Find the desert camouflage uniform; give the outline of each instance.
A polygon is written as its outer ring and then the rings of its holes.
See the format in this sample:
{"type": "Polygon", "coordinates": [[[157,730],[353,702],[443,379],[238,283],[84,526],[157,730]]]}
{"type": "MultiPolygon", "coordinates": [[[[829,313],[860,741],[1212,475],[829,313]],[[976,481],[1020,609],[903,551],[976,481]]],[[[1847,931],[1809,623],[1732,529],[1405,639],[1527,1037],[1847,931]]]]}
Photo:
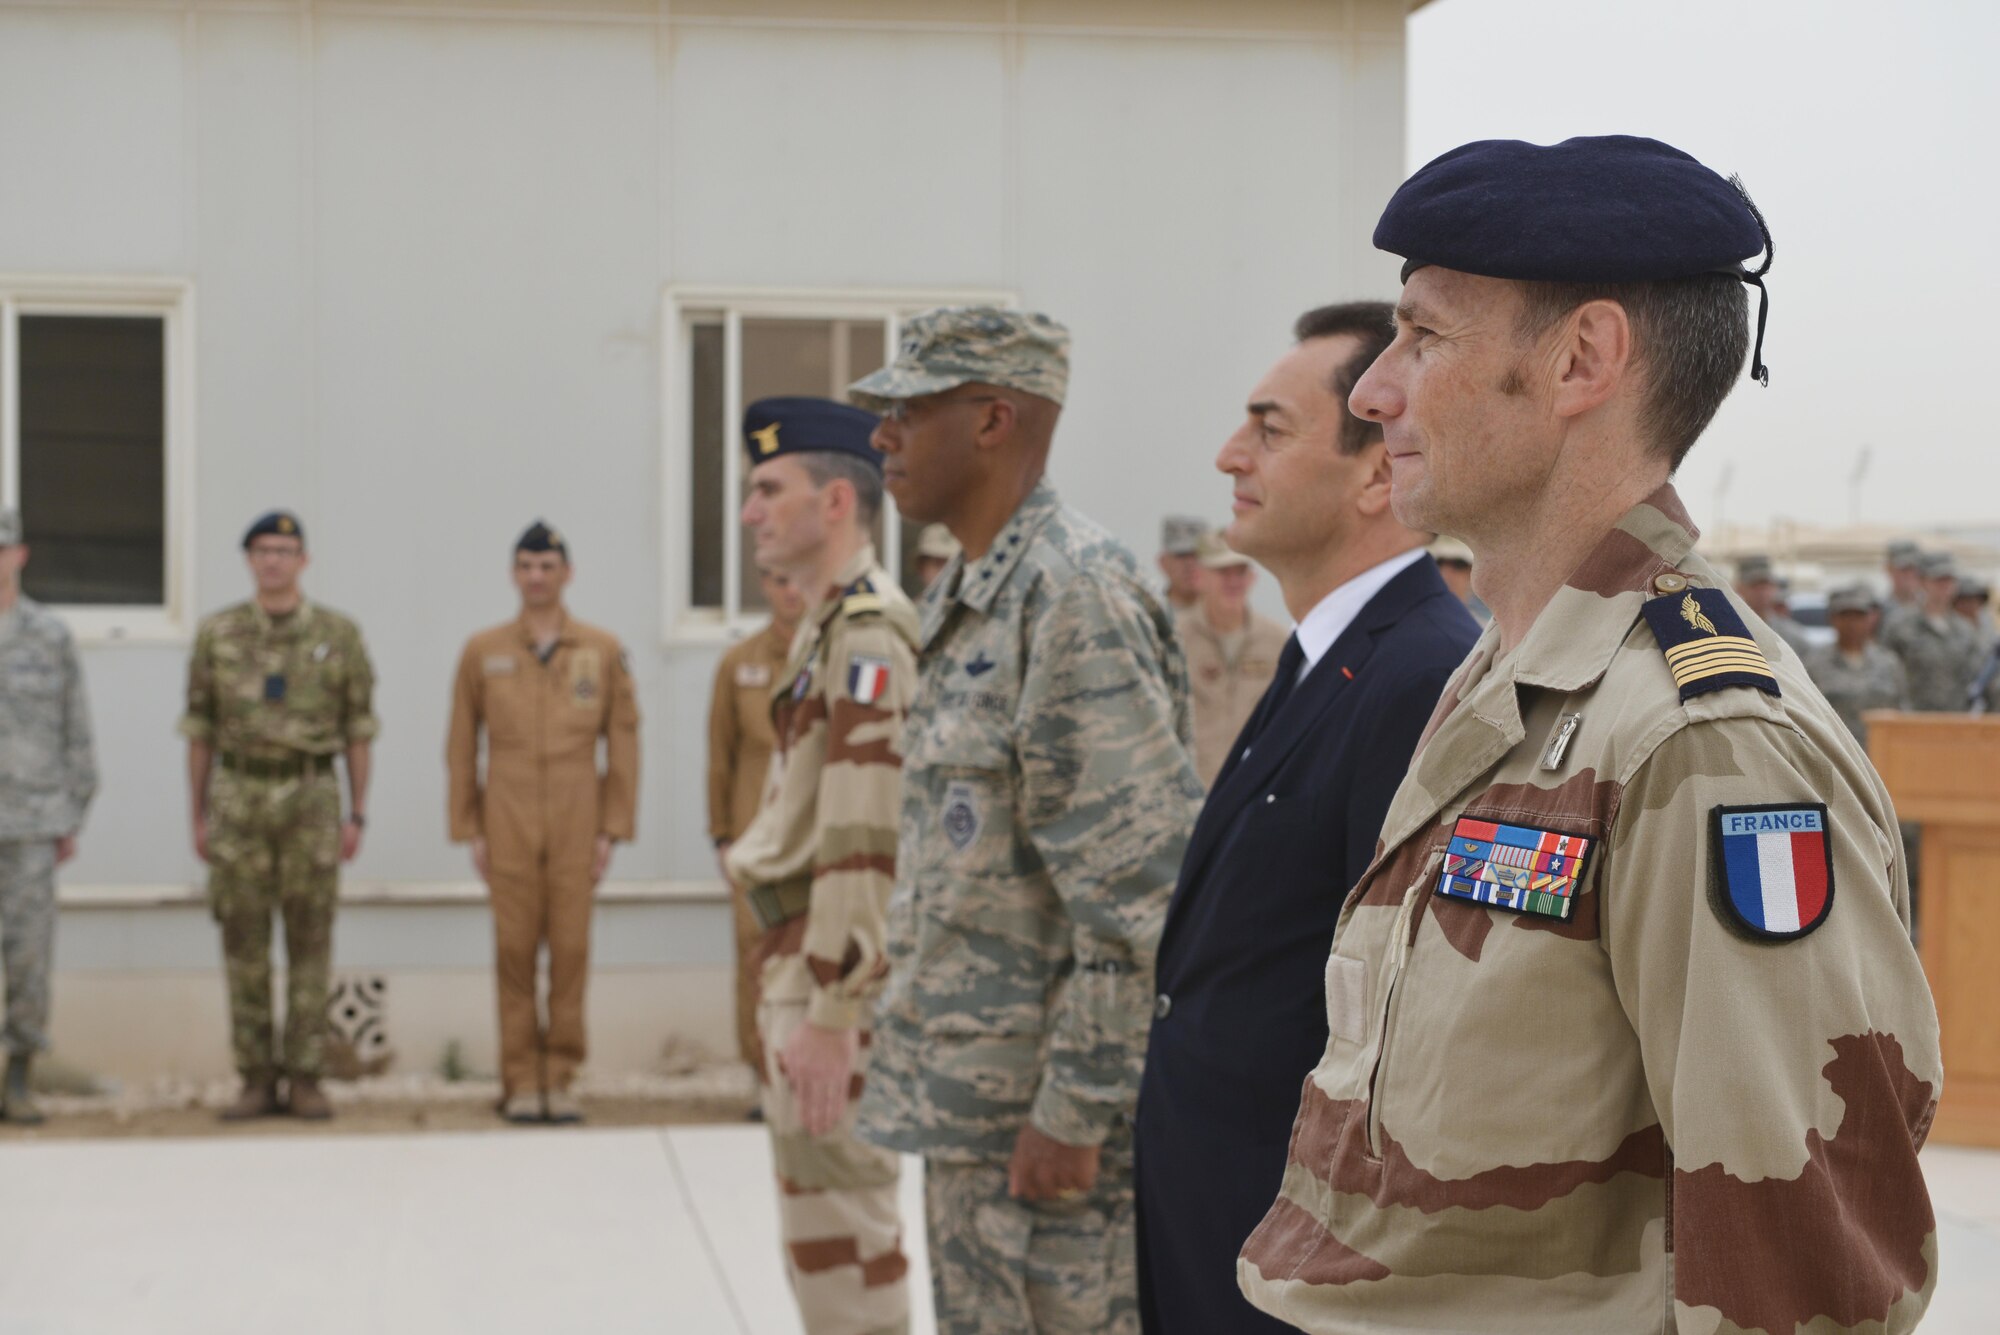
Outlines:
{"type": "Polygon", "coordinates": [[[727,856],[729,871],[770,925],[759,942],[758,1031],[764,1054],[764,1112],[772,1139],[787,1269],[806,1329],[813,1335],[846,1335],[907,1330],[909,1305],[899,1212],[897,1155],[856,1139],[853,1110],[867,1073],[869,1005],[886,975],[884,912],[895,874],[901,730],[916,684],[917,613],[866,546],[803,620],[772,699],[780,756],[758,816],[727,856]],[[833,1130],[819,1137],[806,1133],[779,1057],[800,1023],[862,1032],[847,1110],[833,1130]]]}
{"type": "Polygon", "coordinates": [[[1,1042],[10,1054],[29,1055],[46,1048],[55,921],[55,840],[77,833],[98,784],[79,660],[67,627],[43,606],[21,596],[11,612],[0,614],[0,961],[4,961],[6,1012],[1,1042]]]}
{"type": "Polygon", "coordinates": [[[1610,532],[1504,660],[1490,628],[1449,686],[1385,821],[1384,846],[1346,902],[1327,968],[1329,1047],[1304,1084],[1280,1196],[1242,1251],[1238,1283],[1255,1305],[1305,1330],[1584,1334],[1903,1331],[1917,1324],[1935,1284],[1938,1239],[1918,1157],[1942,1081],[1935,1011],[1907,932],[1908,892],[1889,797],[1848,732],[1768,629],[1743,617],[1783,694],[1733,686],[1681,700],[1666,657],[1640,610],[1649,598],[1727,586],[1693,550],[1694,530],[1671,487],[1662,487],[1610,532]],[[1717,805],[1824,803],[1837,899],[1818,930],[1791,941],[1754,940],[1724,925],[1710,821],[1717,805]],[[1508,912],[1434,894],[1457,817],[1574,833],[1593,840],[1568,920],[1508,912]]]}
{"type": "Polygon", "coordinates": [[[248,600],[203,621],[191,657],[181,734],[212,746],[216,760],[207,794],[210,908],[222,929],[236,1067],[247,1083],[260,1083],[281,1075],[315,1078],[321,1073],[325,1042],[325,1014],[339,867],[341,802],[333,759],[350,745],[372,739],[379,728],[372,710],[373,672],[357,625],[337,612],[303,601],[293,613],[274,618],[248,600]],[[273,910],[283,915],[287,948],[287,1003],[282,1055],[275,1054],[270,946],[273,910]]]}
{"type": "Polygon", "coordinates": [[[1892,634],[1885,636],[1884,642],[1901,659],[1907,675],[1911,709],[1929,712],[1958,712],[1967,709],[1967,692],[1982,662],[1976,633],[1971,624],[1950,611],[1938,618],[1919,612],[1900,617],[1892,634]]]}
{"type": "Polygon", "coordinates": [[[1872,640],[1865,644],[1858,662],[1841,652],[1837,644],[1816,648],[1804,659],[1808,674],[1865,752],[1868,732],[1862,714],[1873,709],[1909,709],[1909,692],[1904,668],[1894,653],[1872,640]]]}
{"type": "MultiPolygon", "coordinates": [[[[731,647],[719,660],[713,683],[709,719],[707,802],[710,840],[719,847],[740,838],[754,819],[771,776],[771,760],[775,745],[771,717],[772,690],[788,658],[791,638],[772,623],[731,647]]],[[[762,1070],[763,1056],[756,1030],[757,979],[754,970],[755,951],[760,931],[741,886],[730,884],[736,965],[735,994],[738,1053],[753,1069],[762,1070]]]]}
{"type": "Polygon", "coordinates": [[[922,688],[907,724],[897,883],[889,914],[890,981],[878,1009],[874,1066],[860,1112],[861,1135],[881,1145],[924,1155],[930,1256],[940,1332],[1137,1332],[1130,1127],[1150,1015],[1154,955],[1166,908],[1203,791],[1192,765],[1187,673],[1170,617],[1144,585],[1130,553],[1040,484],[977,562],[955,557],[923,601],[922,688]],[[1064,1144],[1102,1147],[1097,1189],[1073,1201],[1025,1203],[1006,1197],[1007,1164],[1024,1123],[1064,1144]]]}
{"type": "Polygon", "coordinates": [[[1232,641],[1211,626],[1200,604],[1176,617],[1189,668],[1197,770],[1204,786],[1213,784],[1237,739],[1269,686],[1290,633],[1287,628],[1247,608],[1244,625],[1232,641]]]}

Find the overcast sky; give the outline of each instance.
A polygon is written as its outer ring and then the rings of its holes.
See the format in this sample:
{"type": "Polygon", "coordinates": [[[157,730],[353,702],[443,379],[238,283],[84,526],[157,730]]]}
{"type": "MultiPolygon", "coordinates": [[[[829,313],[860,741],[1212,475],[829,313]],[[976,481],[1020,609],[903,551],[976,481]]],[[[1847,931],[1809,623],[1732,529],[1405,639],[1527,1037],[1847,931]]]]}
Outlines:
{"type": "Polygon", "coordinates": [[[1631,133],[1664,139],[1724,173],[1739,173],[1765,213],[1777,242],[1765,352],[1771,387],[1743,379],[1683,468],[1677,483],[1700,524],[1715,528],[1718,488],[1729,470],[1723,516],[1732,524],[1782,518],[1841,524],[1849,518],[1851,476],[1862,446],[1873,447],[1858,506],[1864,523],[2000,523],[2000,128],[2000,5],[1986,0],[1907,0],[1895,5],[1829,0],[1435,0],[1409,20],[1408,157],[1411,170],[1468,139],[1519,138],[1547,144],[1578,134],[1631,133]]]}

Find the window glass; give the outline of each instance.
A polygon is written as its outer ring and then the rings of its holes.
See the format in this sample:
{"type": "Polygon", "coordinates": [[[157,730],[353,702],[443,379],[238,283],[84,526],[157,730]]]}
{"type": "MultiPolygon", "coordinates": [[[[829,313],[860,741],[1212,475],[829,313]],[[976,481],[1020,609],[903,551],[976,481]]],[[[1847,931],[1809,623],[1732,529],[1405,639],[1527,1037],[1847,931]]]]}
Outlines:
{"type": "Polygon", "coordinates": [[[160,606],[166,602],[166,541],[165,320],[154,316],[24,315],[18,316],[19,398],[19,498],[33,557],[23,573],[23,588],[32,598],[52,604],[160,606]]]}

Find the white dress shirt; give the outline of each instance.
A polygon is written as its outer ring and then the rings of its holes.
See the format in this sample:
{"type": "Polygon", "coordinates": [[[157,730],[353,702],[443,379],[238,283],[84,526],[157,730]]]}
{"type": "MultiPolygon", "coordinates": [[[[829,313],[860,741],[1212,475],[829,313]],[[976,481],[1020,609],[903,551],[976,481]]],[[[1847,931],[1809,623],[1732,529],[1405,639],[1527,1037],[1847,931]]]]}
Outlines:
{"type": "Polygon", "coordinates": [[[1425,548],[1418,547],[1399,554],[1357,575],[1328,594],[1296,625],[1295,630],[1304,658],[1297,680],[1302,681],[1378,592],[1399,573],[1426,555],[1425,548]]]}

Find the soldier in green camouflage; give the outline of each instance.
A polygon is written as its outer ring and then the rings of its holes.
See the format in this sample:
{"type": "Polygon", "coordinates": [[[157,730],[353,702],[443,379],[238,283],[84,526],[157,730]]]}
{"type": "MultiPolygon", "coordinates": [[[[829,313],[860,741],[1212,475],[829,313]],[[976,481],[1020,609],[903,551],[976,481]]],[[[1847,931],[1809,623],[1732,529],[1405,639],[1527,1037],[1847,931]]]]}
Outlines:
{"type": "Polygon", "coordinates": [[[1237,1263],[1239,1287],[1258,1308],[1310,1332],[1724,1335],[1910,1331],[1936,1284],[1939,1238],[1919,1159],[1942,1081],[1937,1016],[1908,932],[1909,889],[1890,799],[1866,757],[1791,654],[1695,550],[1696,527],[1668,479],[1740,376],[1749,340],[1745,263],[1771,242],[1742,188],[1658,141],[1615,135],[1546,146],[1486,140],[1433,160],[1398,191],[1375,231],[1376,245],[1408,259],[1394,342],[1353,387],[1349,408],[1384,427],[1398,519],[1462,538],[1475,553],[1474,585],[1496,617],[1447,687],[1389,808],[1376,856],[1344,900],[1325,974],[1329,1043],[1303,1084],[1280,1191],[1237,1263]]]}
{"type": "Polygon", "coordinates": [[[946,523],[963,547],[922,601],[921,684],[905,730],[901,828],[888,928],[889,980],[877,1011],[874,1061],[858,1118],[864,1138],[925,1157],[927,1225],[938,1327],[943,1334],[1138,1331],[1130,1122],[1150,1017],[1154,956],[1169,897],[1203,793],[1192,762],[1188,677],[1171,616],[1152,595],[1130,551],[1060,501],[1043,476],[1067,381],[1068,332],[1047,316],[980,307],[929,311],[906,324],[897,360],[850,389],[855,402],[886,415],[874,438],[885,457],[885,483],[908,519],[946,523]]]}
{"type": "Polygon", "coordinates": [[[325,1047],[326,1007],[339,864],[355,856],[361,841],[376,719],[372,710],[373,672],[358,628],[349,618],[305,600],[298,581],[308,562],[302,526],[289,512],[272,512],[253,524],[242,540],[256,596],[208,617],[199,628],[189,666],[186,707],[179,729],[187,739],[194,848],[209,866],[208,903],[222,930],[235,1064],[243,1083],[240,1098],[221,1114],[227,1121],[285,1111],[314,1120],[332,1112],[319,1083],[325,1047]],[[283,916],[287,951],[287,999],[281,1050],[276,1043],[270,953],[273,913],[283,916]],[[334,757],[346,761],[350,808],[343,822],[334,757]]]}
{"type": "Polygon", "coordinates": [[[55,920],[56,868],[75,854],[78,832],[97,785],[88,711],[78,657],[69,631],[55,615],[21,593],[21,573],[29,557],[17,511],[0,509],[0,951],[5,973],[4,1045],[8,1053],[4,1090],[4,1116],[13,1123],[34,1124],[43,1120],[28,1084],[32,1058],[46,1047],[55,920]]]}

